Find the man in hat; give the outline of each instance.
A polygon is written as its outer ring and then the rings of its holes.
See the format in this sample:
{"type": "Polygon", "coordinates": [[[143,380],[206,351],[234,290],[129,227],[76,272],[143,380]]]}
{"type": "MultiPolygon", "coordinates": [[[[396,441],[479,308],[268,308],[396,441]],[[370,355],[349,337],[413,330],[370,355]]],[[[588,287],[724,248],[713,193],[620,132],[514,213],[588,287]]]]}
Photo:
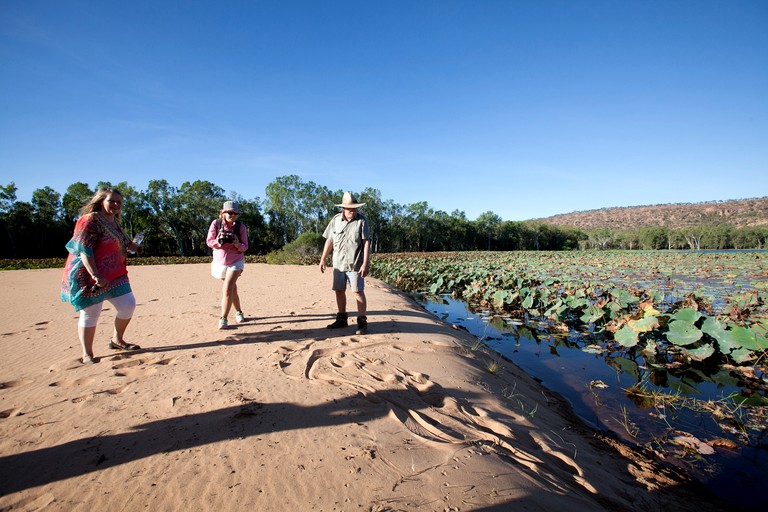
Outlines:
{"type": "Polygon", "coordinates": [[[358,313],[356,334],[367,334],[366,299],[364,292],[364,278],[369,274],[370,244],[368,223],[364,216],[357,210],[366,203],[358,203],[352,192],[344,192],[342,202],[336,205],[342,208],[342,212],[334,216],[323,233],[326,239],[320,263],[320,271],[324,272],[326,268],[326,259],[333,251],[333,283],[332,288],[335,292],[338,311],[335,322],[327,326],[330,329],[348,327],[348,316],[346,310],[346,288],[348,283],[356,298],[358,313]]]}

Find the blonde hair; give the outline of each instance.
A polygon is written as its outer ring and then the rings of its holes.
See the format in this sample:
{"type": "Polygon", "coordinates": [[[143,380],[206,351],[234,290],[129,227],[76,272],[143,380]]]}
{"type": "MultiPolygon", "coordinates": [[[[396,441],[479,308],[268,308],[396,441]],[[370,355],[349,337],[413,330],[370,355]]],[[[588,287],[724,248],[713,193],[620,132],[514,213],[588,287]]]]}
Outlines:
{"type": "Polygon", "coordinates": [[[112,188],[100,188],[90,200],[81,208],[79,212],[81,216],[91,213],[101,211],[103,210],[103,201],[111,194],[116,194],[123,197],[122,193],[118,189],[112,188]]]}

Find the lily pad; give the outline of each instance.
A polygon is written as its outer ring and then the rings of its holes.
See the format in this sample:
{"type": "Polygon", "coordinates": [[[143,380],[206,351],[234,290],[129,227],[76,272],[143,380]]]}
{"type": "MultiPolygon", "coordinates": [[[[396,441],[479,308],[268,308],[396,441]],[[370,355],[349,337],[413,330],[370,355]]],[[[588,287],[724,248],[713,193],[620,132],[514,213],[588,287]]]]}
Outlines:
{"type": "Polygon", "coordinates": [[[618,331],[614,335],[614,339],[620,344],[625,347],[632,347],[636,345],[639,341],[638,336],[638,332],[634,330],[631,326],[628,325],[623,327],[618,331]]]}
{"type": "Polygon", "coordinates": [[[669,324],[669,330],[666,334],[667,340],[676,345],[681,346],[691,345],[700,339],[703,335],[702,331],[694,326],[692,323],[686,321],[676,320],[669,324]]]}

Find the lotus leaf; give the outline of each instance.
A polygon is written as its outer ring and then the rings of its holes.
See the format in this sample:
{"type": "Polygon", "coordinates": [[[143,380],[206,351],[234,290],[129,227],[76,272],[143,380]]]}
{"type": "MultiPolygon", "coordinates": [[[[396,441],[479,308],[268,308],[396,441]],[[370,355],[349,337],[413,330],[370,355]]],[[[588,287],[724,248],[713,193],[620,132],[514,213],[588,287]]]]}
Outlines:
{"type": "Polygon", "coordinates": [[[755,356],[753,351],[744,348],[740,348],[732,351],[730,356],[735,362],[740,364],[748,362],[754,360],[755,356]]]}
{"type": "Polygon", "coordinates": [[[690,323],[692,324],[702,317],[701,313],[695,310],[688,308],[684,308],[675,313],[673,317],[675,321],[676,320],[690,323]]]}
{"type": "Polygon", "coordinates": [[[653,316],[649,316],[639,320],[629,320],[628,325],[633,331],[640,332],[649,332],[659,327],[659,321],[657,317],[653,316]]]}
{"type": "Polygon", "coordinates": [[[625,326],[614,334],[614,339],[620,344],[625,347],[631,347],[636,346],[639,340],[637,332],[629,326],[625,326]]]}
{"type": "Polygon", "coordinates": [[[534,300],[534,296],[532,293],[527,296],[523,302],[523,307],[526,309],[531,309],[533,306],[534,300]]]}
{"type": "Polygon", "coordinates": [[[760,350],[764,349],[758,341],[756,334],[746,327],[741,326],[737,326],[731,329],[731,333],[734,341],[741,347],[750,350],[760,350]]]}
{"type": "Polygon", "coordinates": [[[660,313],[658,310],[654,308],[652,304],[645,304],[643,308],[645,318],[646,317],[659,315],[660,313]]]}
{"type": "Polygon", "coordinates": [[[676,345],[681,346],[686,346],[696,342],[703,336],[702,331],[694,326],[692,323],[686,321],[676,320],[669,324],[669,330],[666,334],[667,340],[676,345]]]}
{"type": "Polygon", "coordinates": [[[600,319],[604,317],[604,311],[600,308],[593,306],[589,306],[584,313],[580,318],[582,322],[587,323],[593,323],[600,319]]]}
{"type": "Polygon", "coordinates": [[[683,348],[682,351],[692,359],[696,361],[703,361],[715,353],[715,348],[710,344],[706,344],[699,347],[693,349],[687,348],[683,348]]]}
{"type": "Polygon", "coordinates": [[[444,281],[442,276],[439,276],[436,282],[431,285],[430,290],[432,294],[436,294],[442,289],[443,283],[444,281]]]}
{"type": "Polygon", "coordinates": [[[741,348],[741,344],[733,338],[731,331],[726,330],[723,324],[718,319],[711,317],[707,317],[701,327],[702,332],[717,340],[719,351],[724,354],[729,354],[735,349],[741,348]]]}

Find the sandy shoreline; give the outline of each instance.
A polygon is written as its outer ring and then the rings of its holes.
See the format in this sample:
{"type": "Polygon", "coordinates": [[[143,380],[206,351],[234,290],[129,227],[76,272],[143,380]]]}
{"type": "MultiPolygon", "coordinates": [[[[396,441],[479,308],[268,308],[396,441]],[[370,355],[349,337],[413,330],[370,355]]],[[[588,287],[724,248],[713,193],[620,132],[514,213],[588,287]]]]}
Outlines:
{"type": "Polygon", "coordinates": [[[117,353],[106,348],[114,313],[106,307],[99,324],[95,346],[96,366],[80,366],[75,311],[57,298],[61,270],[0,271],[0,298],[3,314],[0,330],[0,504],[2,510],[183,510],[363,510],[648,510],[654,508],[693,511],[723,510],[723,505],[695,485],[675,482],[670,474],[627,450],[617,451],[576,420],[561,400],[507,361],[495,376],[484,370],[490,356],[469,350],[475,339],[437,320],[398,291],[375,279],[367,282],[370,334],[356,337],[353,326],[341,333],[324,329],[336,310],[329,277],[314,267],[248,265],[238,285],[248,322],[228,331],[216,330],[221,283],[210,277],[208,264],[129,267],[131,281],[139,306],[125,339],[143,346],[138,352],[117,353]]]}

